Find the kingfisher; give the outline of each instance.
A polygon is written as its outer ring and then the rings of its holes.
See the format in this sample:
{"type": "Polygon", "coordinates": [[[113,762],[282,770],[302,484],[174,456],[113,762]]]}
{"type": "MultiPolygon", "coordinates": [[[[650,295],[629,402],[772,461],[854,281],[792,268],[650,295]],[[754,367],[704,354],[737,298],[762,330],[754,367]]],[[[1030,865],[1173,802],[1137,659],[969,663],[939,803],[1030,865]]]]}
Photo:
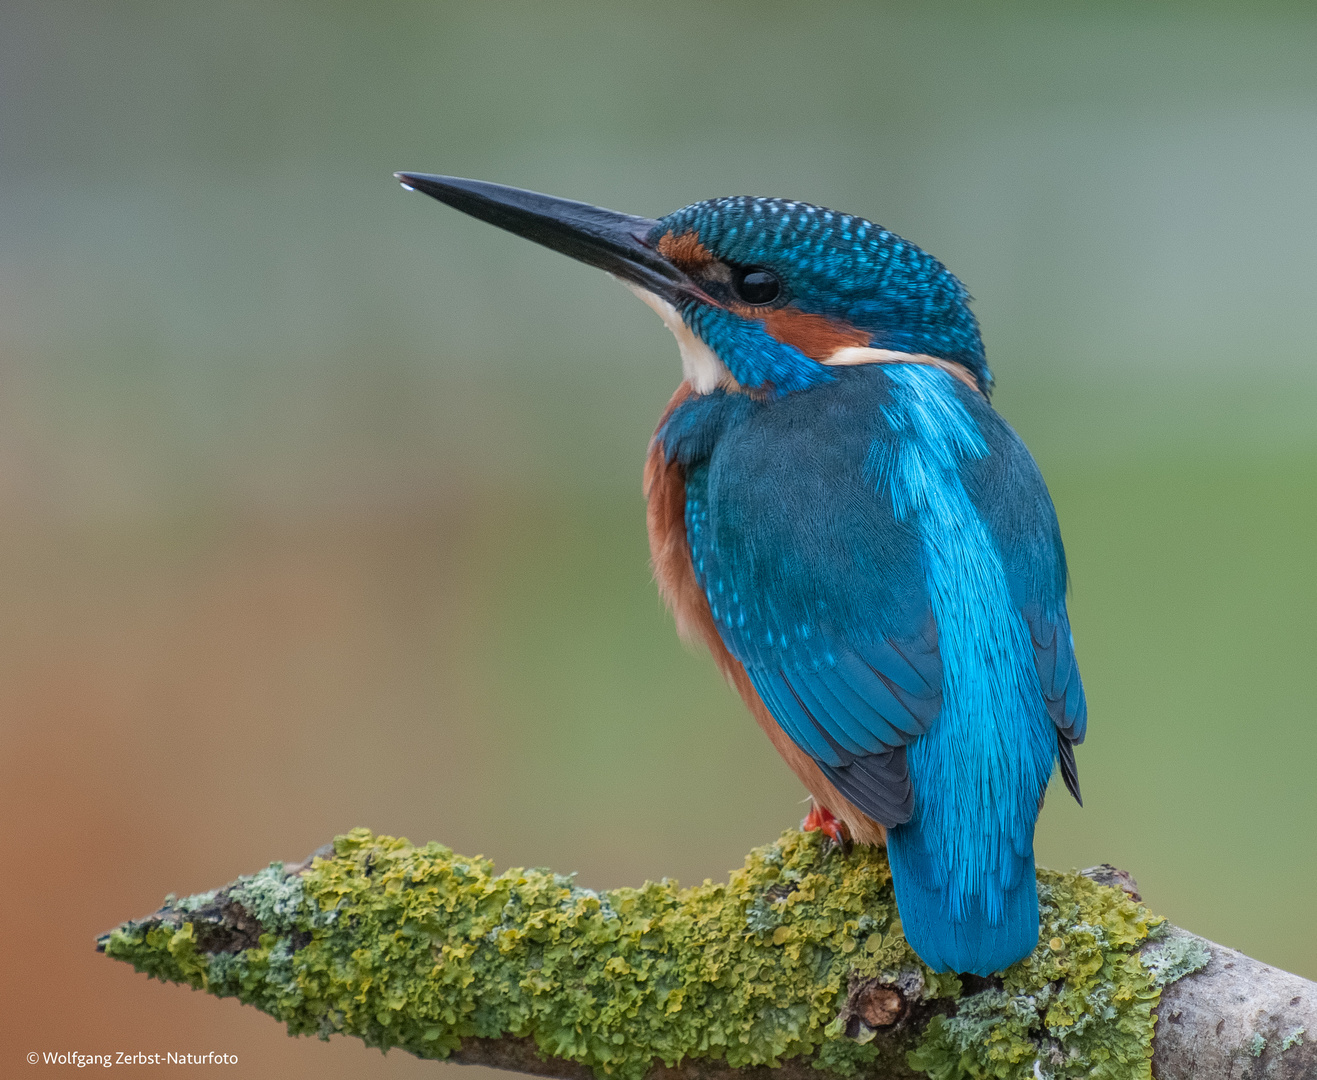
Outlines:
{"type": "Polygon", "coordinates": [[[1021,440],[990,404],[993,381],[967,289],[936,257],[869,220],[798,201],[746,196],[711,198],[654,220],[494,183],[439,175],[397,173],[400,183],[463,212],[608,272],[657,312],[678,341],[683,377],[651,440],[643,477],[654,577],[683,637],[703,644],[814,801],[803,827],[822,830],[837,843],[885,844],[902,928],[911,947],[932,970],[987,976],[1023,958],[1038,945],[1039,916],[1033,849],[1034,827],[1054,768],[1082,806],[1073,747],[1086,735],[1086,704],[1066,608],[1067,568],[1056,513],[1039,469],[1021,440]]]}

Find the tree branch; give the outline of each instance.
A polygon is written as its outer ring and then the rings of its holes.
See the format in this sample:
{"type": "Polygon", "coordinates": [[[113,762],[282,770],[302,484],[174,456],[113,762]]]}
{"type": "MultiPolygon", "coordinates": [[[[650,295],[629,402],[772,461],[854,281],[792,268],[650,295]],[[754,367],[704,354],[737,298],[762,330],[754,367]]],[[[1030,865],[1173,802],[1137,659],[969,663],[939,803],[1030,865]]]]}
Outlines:
{"type": "Polygon", "coordinates": [[[214,892],[167,901],[157,912],[101,936],[97,948],[149,975],[247,1001],[287,1024],[290,1034],[351,1034],[376,1047],[570,1080],[838,1080],[851,1077],[1151,1078],[1310,1080],[1317,1076],[1317,985],[1172,927],[1144,907],[1129,876],[1104,866],[1077,875],[1038,871],[1042,932],[1037,950],[996,978],[935,975],[910,950],[901,933],[883,851],[827,852],[818,834],[786,833],[775,844],[755,850],[728,882],[682,890],[669,881],[598,893],[545,870],[495,872],[488,861],[356,830],[297,865],[277,864],[214,892]]]}

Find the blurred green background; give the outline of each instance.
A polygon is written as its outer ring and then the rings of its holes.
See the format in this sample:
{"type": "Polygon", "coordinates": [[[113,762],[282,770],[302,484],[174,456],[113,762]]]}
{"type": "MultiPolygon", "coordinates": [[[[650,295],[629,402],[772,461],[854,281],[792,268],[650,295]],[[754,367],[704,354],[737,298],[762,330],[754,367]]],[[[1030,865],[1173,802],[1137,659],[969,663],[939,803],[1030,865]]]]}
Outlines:
{"type": "Polygon", "coordinates": [[[1056,500],[1073,572],[1072,616],[1092,714],[1080,761],[1087,807],[1053,793],[1038,828],[1039,862],[1065,869],[1108,860],[1135,873],[1150,904],[1186,927],[1312,978],[1317,977],[1317,783],[1317,363],[1317,16],[1309,6],[808,3],[73,2],[0,4],[0,806],[6,826],[2,1072],[29,1050],[237,1053],[231,1076],[391,1076],[451,1069],[346,1043],[293,1042],[260,1013],[148,981],[92,953],[93,935],[178,893],[208,889],[358,825],[518,863],[576,870],[590,887],[718,876],[803,815],[802,792],[706,659],[682,649],[649,581],[639,471],[651,427],[680,376],[675,346],[655,317],[602,275],[398,189],[395,168],[485,177],[653,216],[719,193],[783,194],[869,216],[938,254],[973,290],[999,386],[996,403],[1034,450],[1056,500]]]}

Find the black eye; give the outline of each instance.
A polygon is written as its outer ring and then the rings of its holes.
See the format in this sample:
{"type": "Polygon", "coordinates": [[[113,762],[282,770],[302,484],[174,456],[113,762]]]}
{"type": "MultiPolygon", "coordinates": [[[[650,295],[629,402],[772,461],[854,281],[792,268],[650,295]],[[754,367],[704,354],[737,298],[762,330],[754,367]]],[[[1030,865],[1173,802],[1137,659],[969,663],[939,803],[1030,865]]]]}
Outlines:
{"type": "Polygon", "coordinates": [[[748,304],[761,305],[770,303],[779,296],[781,288],[778,278],[770,271],[760,268],[750,268],[737,273],[735,280],[736,291],[741,299],[748,304]]]}

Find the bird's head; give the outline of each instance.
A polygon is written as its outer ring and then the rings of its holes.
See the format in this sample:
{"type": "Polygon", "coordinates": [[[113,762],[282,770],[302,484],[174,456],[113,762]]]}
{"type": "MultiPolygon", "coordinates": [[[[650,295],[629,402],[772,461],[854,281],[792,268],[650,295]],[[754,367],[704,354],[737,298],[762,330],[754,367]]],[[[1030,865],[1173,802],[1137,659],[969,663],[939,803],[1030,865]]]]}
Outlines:
{"type": "Polygon", "coordinates": [[[657,311],[679,339],[686,378],[699,393],[721,386],[774,397],[833,380],[835,366],[915,358],[955,368],[987,395],[993,383],[965,286],[934,257],[868,220],[792,200],[737,196],[698,202],[655,221],[483,181],[399,172],[399,181],[469,214],[614,274],[657,311]]]}

